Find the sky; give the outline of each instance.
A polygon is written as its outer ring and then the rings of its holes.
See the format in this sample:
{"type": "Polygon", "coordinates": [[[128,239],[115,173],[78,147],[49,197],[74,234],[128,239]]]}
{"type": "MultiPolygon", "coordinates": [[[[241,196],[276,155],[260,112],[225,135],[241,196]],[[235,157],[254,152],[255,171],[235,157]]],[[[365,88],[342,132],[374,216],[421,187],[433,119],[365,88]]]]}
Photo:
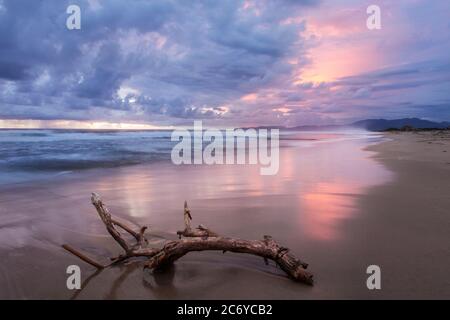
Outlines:
{"type": "Polygon", "coordinates": [[[362,119],[417,117],[438,121],[450,121],[450,0],[399,0],[393,1],[371,0],[256,0],[189,1],[47,0],[0,0],[0,127],[28,127],[151,128],[188,125],[199,119],[209,126],[303,125],[343,124],[362,119]],[[369,30],[366,25],[367,7],[373,3],[381,8],[381,29],[369,30]],[[80,6],[81,29],[69,30],[66,26],[68,5],[80,6]]]}

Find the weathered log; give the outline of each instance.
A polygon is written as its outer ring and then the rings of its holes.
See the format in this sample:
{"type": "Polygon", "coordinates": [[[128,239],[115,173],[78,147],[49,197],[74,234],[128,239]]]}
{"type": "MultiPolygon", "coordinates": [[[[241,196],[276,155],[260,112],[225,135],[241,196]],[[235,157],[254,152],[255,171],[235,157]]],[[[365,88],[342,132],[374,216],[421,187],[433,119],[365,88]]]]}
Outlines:
{"type": "Polygon", "coordinates": [[[90,258],[68,245],[62,245],[66,250],[100,270],[131,258],[142,257],[147,259],[144,268],[159,270],[171,264],[188,253],[194,251],[216,250],[226,252],[246,253],[262,257],[267,264],[267,260],[272,260],[292,279],[311,285],[313,284],[313,275],[305,270],[308,265],[292,256],[288,249],[279,245],[269,236],[264,236],[264,240],[245,240],[221,236],[200,224],[196,229],[192,229],[191,224],[192,216],[185,200],[184,207],[184,216],[185,230],[176,232],[181,240],[169,241],[161,248],[152,248],[147,246],[148,242],[144,234],[147,228],[143,226],[137,232],[125,224],[114,219],[98,194],[93,193],[91,201],[108,232],[124,251],[124,253],[112,258],[110,264],[104,265],[90,258]],[[115,227],[116,226],[131,234],[136,240],[136,244],[130,244],[115,227]],[[181,239],[182,235],[190,239],[181,239]]]}
{"type": "Polygon", "coordinates": [[[265,240],[247,240],[225,237],[195,238],[172,241],[168,243],[155,255],[145,264],[145,268],[156,269],[160,269],[165,267],[190,252],[197,251],[205,251],[209,250],[226,251],[240,253],[245,253],[259,256],[265,259],[273,260],[277,265],[293,279],[299,281],[309,284],[313,284],[313,275],[305,270],[307,264],[300,261],[287,252],[288,250],[280,246],[274,241],[270,237],[266,236],[265,240]]]}

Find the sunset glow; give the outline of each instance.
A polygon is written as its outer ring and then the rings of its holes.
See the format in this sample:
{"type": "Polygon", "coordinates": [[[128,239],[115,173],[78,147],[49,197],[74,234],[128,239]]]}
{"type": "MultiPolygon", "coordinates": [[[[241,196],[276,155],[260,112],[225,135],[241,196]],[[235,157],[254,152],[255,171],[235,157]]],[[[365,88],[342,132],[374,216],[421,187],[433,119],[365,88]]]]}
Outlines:
{"type": "Polygon", "coordinates": [[[85,121],[63,120],[0,120],[0,128],[7,128],[11,129],[14,128],[27,129],[42,128],[65,129],[75,129],[98,130],[143,130],[166,129],[173,128],[170,126],[156,126],[147,124],[127,123],[117,123],[105,122],[85,121]]]}

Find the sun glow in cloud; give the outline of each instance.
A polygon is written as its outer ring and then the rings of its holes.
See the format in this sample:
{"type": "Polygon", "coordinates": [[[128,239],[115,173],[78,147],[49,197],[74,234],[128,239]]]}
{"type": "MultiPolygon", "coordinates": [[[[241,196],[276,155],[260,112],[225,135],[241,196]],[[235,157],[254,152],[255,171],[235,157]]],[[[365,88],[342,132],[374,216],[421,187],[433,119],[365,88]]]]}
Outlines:
{"type": "Polygon", "coordinates": [[[242,101],[249,102],[253,102],[257,100],[258,99],[258,95],[255,93],[250,93],[252,94],[248,94],[242,97],[241,98],[242,101]]]}
{"type": "Polygon", "coordinates": [[[312,43],[308,51],[307,56],[310,62],[300,73],[295,83],[310,82],[330,82],[338,80],[340,78],[360,74],[380,67],[384,63],[382,54],[377,50],[377,46],[379,38],[379,33],[369,31],[365,26],[365,21],[366,17],[365,8],[359,6],[357,7],[339,9],[333,8],[324,11],[316,12],[307,19],[308,21],[305,33],[312,43]]]}
{"type": "Polygon", "coordinates": [[[117,93],[120,99],[125,100],[127,97],[128,96],[138,95],[139,94],[139,90],[129,87],[125,86],[121,86],[117,92],[117,93]]]}
{"type": "Polygon", "coordinates": [[[273,111],[283,113],[288,113],[293,110],[285,107],[281,107],[279,108],[272,109],[273,111]]]}
{"type": "Polygon", "coordinates": [[[374,69],[381,64],[381,56],[377,54],[375,49],[370,45],[344,45],[337,43],[324,43],[313,49],[310,52],[312,62],[300,74],[298,80],[294,83],[311,82],[315,83],[322,82],[332,82],[344,77],[360,74],[374,69]]]}

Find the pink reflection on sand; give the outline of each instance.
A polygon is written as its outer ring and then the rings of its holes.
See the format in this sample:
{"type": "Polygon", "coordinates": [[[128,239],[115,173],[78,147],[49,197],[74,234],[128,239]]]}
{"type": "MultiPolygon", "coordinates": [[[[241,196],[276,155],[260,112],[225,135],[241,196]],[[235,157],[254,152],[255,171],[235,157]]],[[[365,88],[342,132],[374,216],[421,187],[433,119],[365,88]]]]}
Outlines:
{"type": "MultiPolygon", "coordinates": [[[[230,210],[241,214],[252,214],[252,210],[258,209],[260,220],[297,220],[296,233],[309,238],[328,241],[338,239],[342,232],[341,223],[347,219],[355,218],[359,213],[356,203],[358,195],[366,193],[370,187],[384,183],[390,178],[390,173],[369,156],[371,154],[362,149],[368,144],[362,140],[353,140],[339,134],[332,133],[308,134],[303,133],[292,135],[281,143],[279,173],[274,176],[261,176],[258,165],[177,166],[170,164],[159,164],[118,169],[112,175],[97,179],[96,186],[91,188],[108,198],[114,209],[125,213],[135,218],[142,218],[156,225],[163,223],[178,225],[179,217],[184,199],[202,204],[209,200],[217,201],[222,200],[228,205],[233,204],[230,210]],[[276,208],[285,208],[278,212],[276,208]]],[[[229,215],[225,218],[234,221],[242,217],[229,215]]],[[[220,203],[216,210],[221,211],[220,203]]],[[[214,221],[220,225],[222,221],[214,221]]]]}
{"type": "Polygon", "coordinates": [[[354,215],[355,211],[354,200],[356,199],[350,195],[356,191],[357,187],[343,181],[329,183],[321,182],[316,184],[313,189],[305,193],[300,194],[299,198],[302,210],[306,213],[302,215],[303,219],[304,229],[311,237],[323,240],[332,240],[336,238],[339,230],[337,226],[341,221],[354,215]]]}
{"type": "Polygon", "coordinates": [[[357,203],[358,196],[367,192],[370,187],[382,184],[389,180],[391,176],[389,172],[372,158],[370,153],[363,149],[367,145],[360,140],[347,139],[345,135],[333,134],[327,135],[301,134],[292,136],[298,139],[291,142],[298,147],[283,149],[280,167],[280,176],[284,178],[286,188],[294,192],[298,205],[298,221],[301,231],[305,236],[321,240],[336,240],[340,235],[342,222],[348,219],[357,217],[358,212],[357,203]],[[309,141],[305,138],[318,139],[309,141]]]}

